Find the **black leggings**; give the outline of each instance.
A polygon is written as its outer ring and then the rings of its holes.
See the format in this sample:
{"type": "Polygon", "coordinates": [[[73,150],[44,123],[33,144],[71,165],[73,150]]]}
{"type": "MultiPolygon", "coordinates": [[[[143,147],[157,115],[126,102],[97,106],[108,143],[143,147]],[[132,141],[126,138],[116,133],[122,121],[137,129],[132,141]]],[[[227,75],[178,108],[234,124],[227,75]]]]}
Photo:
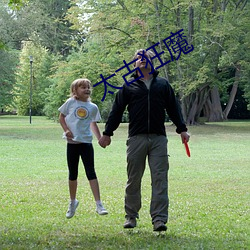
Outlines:
{"type": "Polygon", "coordinates": [[[94,151],[92,143],[88,143],[72,144],[68,143],[67,146],[67,159],[69,174],[69,180],[77,180],[78,175],[78,171],[79,159],[81,155],[81,157],[85,170],[86,175],[88,180],[98,179],[97,178],[94,166],[94,151]]]}

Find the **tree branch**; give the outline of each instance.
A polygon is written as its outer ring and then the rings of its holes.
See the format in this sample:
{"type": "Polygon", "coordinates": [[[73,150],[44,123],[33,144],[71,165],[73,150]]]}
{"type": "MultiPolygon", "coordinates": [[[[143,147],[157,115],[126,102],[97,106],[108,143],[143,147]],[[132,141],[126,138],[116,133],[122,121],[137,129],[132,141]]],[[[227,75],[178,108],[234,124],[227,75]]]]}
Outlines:
{"type": "Polygon", "coordinates": [[[132,39],[132,36],[128,33],[127,32],[120,29],[116,27],[110,26],[106,26],[103,28],[111,30],[116,30],[120,31],[120,32],[125,34],[132,39]]]}
{"type": "Polygon", "coordinates": [[[129,11],[126,6],[125,7],[124,1],[118,0],[117,1],[122,7],[122,8],[128,12],[129,12],[129,11]]]}

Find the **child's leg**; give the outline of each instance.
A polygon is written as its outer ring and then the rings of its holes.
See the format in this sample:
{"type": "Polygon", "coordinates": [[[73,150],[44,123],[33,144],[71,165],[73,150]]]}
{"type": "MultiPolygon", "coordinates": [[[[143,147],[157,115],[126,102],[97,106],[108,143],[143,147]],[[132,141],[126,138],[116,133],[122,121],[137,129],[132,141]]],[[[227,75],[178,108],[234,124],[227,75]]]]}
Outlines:
{"type": "Polygon", "coordinates": [[[74,200],[76,199],[77,185],[77,180],[69,180],[69,186],[70,200],[74,200]]]}
{"type": "Polygon", "coordinates": [[[99,201],[100,201],[100,195],[99,184],[97,179],[92,179],[94,180],[89,180],[89,182],[94,198],[96,202],[99,201]]]}
{"type": "Polygon", "coordinates": [[[83,162],[87,178],[88,178],[89,182],[94,198],[96,202],[96,212],[101,215],[103,215],[108,214],[108,213],[105,208],[104,208],[100,199],[100,194],[99,185],[95,171],[94,164],[94,152],[93,147],[91,143],[87,144],[83,144],[84,148],[82,151],[81,157],[83,162]]]}
{"type": "Polygon", "coordinates": [[[90,185],[95,201],[100,201],[100,193],[99,186],[95,170],[94,165],[94,152],[93,145],[90,143],[85,143],[83,144],[82,145],[81,158],[84,166],[86,175],[90,185]]]}
{"type": "Polygon", "coordinates": [[[68,182],[70,198],[71,200],[75,200],[76,199],[77,185],[78,170],[79,158],[79,145],[77,144],[67,144],[67,159],[69,174],[69,178],[68,182]]]}
{"type": "Polygon", "coordinates": [[[79,203],[77,199],[76,200],[77,184],[78,170],[79,156],[79,152],[78,148],[79,148],[78,144],[69,144],[68,142],[67,147],[67,158],[69,174],[68,186],[69,186],[70,201],[68,209],[66,213],[66,217],[69,219],[73,217],[77,208],[79,203]]]}
{"type": "Polygon", "coordinates": [[[77,199],[76,198],[77,182],[77,180],[69,180],[69,189],[70,197],[70,201],[68,209],[66,213],[66,217],[69,219],[73,217],[75,213],[76,209],[77,208],[79,203],[77,199]]]}
{"type": "Polygon", "coordinates": [[[97,179],[91,179],[93,180],[89,180],[89,182],[94,198],[96,202],[96,212],[101,215],[105,215],[109,213],[107,211],[104,207],[100,199],[100,193],[98,181],[97,179]]]}

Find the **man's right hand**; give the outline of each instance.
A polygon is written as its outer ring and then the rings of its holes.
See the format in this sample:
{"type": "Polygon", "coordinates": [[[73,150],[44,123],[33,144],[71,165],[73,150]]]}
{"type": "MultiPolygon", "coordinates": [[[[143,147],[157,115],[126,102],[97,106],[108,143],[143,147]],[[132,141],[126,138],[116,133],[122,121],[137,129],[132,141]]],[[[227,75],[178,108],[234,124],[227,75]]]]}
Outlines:
{"type": "Polygon", "coordinates": [[[99,141],[98,142],[100,146],[104,148],[109,145],[110,145],[111,141],[111,140],[110,136],[104,135],[99,139],[99,141]]]}

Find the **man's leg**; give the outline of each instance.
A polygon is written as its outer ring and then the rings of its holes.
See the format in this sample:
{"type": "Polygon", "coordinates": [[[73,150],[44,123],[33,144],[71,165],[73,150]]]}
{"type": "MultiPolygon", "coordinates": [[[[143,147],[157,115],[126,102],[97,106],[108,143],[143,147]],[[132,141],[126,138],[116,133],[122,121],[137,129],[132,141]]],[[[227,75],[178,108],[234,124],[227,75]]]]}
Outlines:
{"type": "Polygon", "coordinates": [[[133,136],[127,140],[127,172],[128,178],[125,193],[125,206],[126,218],[138,218],[139,214],[138,213],[141,207],[141,180],[144,173],[146,160],[148,143],[147,142],[147,136],[141,135],[137,136],[133,136]]]}
{"type": "Polygon", "coordinates": [[[149,165],[151,173],[152,196],[151,199],[150,212],[152,219],[152,223],[159,221],[163,222],[165,224],[168,220],[168,208],[169,204],[168,195],[168,171],[169,167],[167,149],[167,137],[163,136],[152,135],[151,140],[149,155],[148,160],[149,158],[149,165]]]}

